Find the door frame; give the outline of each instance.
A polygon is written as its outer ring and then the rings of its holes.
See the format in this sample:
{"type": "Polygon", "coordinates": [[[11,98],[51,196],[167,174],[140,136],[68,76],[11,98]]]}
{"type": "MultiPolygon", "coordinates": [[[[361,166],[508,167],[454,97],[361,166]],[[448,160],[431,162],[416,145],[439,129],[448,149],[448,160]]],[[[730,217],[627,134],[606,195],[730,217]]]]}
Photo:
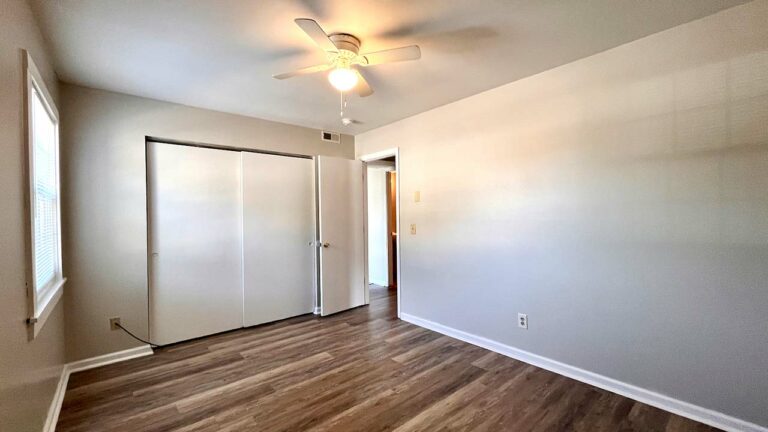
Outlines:
{"type": "Polygon", "coordinates": [[[359,158],[364,164],[364,187],[363,191],[364,195],[363,210],[364,232],[364,245],[365,299],[365,303],[370,304],[369,276],[368,259],[368,223],[367,168],[368,162],[372,162],[394,156],[395,160],[396,182],[396,215],[395,213],[397,231],[396,244],[397,290],[397,317],[400,318],[401,312],[402,277],[401,230],[401,202],[400,197],[401,179],[399,147],[395,147],[380,151],[359,156],[359,158]]]}

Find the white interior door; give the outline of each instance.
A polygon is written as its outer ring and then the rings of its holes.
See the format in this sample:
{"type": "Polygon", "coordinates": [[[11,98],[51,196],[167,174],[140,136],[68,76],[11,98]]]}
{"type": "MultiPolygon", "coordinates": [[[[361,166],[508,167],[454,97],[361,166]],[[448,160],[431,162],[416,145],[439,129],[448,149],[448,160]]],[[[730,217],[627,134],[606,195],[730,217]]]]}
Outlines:
{"type": "Polygon", "coordinates": [[[361,161],[319,156],[318,161],[319,216],[320,240],[322,245],[320,255],[320,278],[321,314],[325,316],[365,304],[364,245],[363,196],[363,166],[361,161]]]}
{"type": "Polygon", "coordinates": [[[243,208],[244,300],[244,326],[251,326],[312,312],[314,304],[315,211],[314,200],[314,172],[313,161],[309,159],[243,152],[243,208]]]}
{"type": "Polygon", "coordinates": [[[241,327],[243,320],[241,202],[241,156],[238,152],[150,142],[147,151],[150,258],[150,336],[152,341],[159,344],[167,344],[241,327]]]}

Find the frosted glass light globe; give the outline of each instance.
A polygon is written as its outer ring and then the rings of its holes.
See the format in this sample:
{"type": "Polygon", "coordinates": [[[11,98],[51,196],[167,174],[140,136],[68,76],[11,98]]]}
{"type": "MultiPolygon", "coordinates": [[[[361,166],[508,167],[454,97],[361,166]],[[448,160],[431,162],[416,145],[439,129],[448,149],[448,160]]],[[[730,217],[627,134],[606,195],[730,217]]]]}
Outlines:
{"type": "Polygon", "coordinates": [[[340,91],[347,91],[355,87],[358,81],[358,77],[356,72],[349,68],[336,68],[329,73],[328,77],[329,81],[334,87],[340,91]]]}

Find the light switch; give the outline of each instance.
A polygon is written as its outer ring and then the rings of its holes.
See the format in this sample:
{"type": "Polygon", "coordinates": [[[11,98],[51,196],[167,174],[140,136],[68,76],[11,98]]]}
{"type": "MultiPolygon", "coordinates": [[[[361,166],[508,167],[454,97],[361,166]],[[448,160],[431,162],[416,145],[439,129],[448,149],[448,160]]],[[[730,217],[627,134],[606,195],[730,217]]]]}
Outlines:
{"type": "Polygon", "coordinates": [[[410,231],[411,235],[415,235],[416,233],[416,224],[411,224],[410,227],[410,231]]]}
{"type": "Polygon", "coordinates": [[[415,191],[414,194],[414,202],[418,203],[419,201],[420,203],[420,191],[415,191]]]}

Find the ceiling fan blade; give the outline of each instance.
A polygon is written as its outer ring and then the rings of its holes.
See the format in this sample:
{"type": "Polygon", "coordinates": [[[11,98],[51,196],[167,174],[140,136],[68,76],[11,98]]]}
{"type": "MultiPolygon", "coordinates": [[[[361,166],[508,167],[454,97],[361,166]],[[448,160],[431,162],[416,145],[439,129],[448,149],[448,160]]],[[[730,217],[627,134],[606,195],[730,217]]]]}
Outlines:
{"type": "Polygon", "coordinates": [[[273,78],[281,80],[301,75],[305,75],[314,73],[321,72],[331,69],[333,67],[329,64],[322,64],[303,68],[290,72],[279,74],[273,75],[273,78]]]}
{"type": "Polygon", "coordinates": [[[295,19],[296,24],[323,50],[331,52],[338,52],[338,49],[318,23],[311,19],[303,18],[295,19]]]}
{"type": "Polygon", "coordinates": [[[366,97],[372,95],[374,92],[359,70],[355,70],[358,77],[358,83],[355,90],[360,97],[366,97]]]}
{"type": "Polygon", "coordinates": [[[384,50],[371,53],[362,54],[360,55],[365,59],[359,63],[364,66],[369,66],[392,62],[414,60],[421,58],[421,53],[420,48],[416,45],[384,50]]]}

